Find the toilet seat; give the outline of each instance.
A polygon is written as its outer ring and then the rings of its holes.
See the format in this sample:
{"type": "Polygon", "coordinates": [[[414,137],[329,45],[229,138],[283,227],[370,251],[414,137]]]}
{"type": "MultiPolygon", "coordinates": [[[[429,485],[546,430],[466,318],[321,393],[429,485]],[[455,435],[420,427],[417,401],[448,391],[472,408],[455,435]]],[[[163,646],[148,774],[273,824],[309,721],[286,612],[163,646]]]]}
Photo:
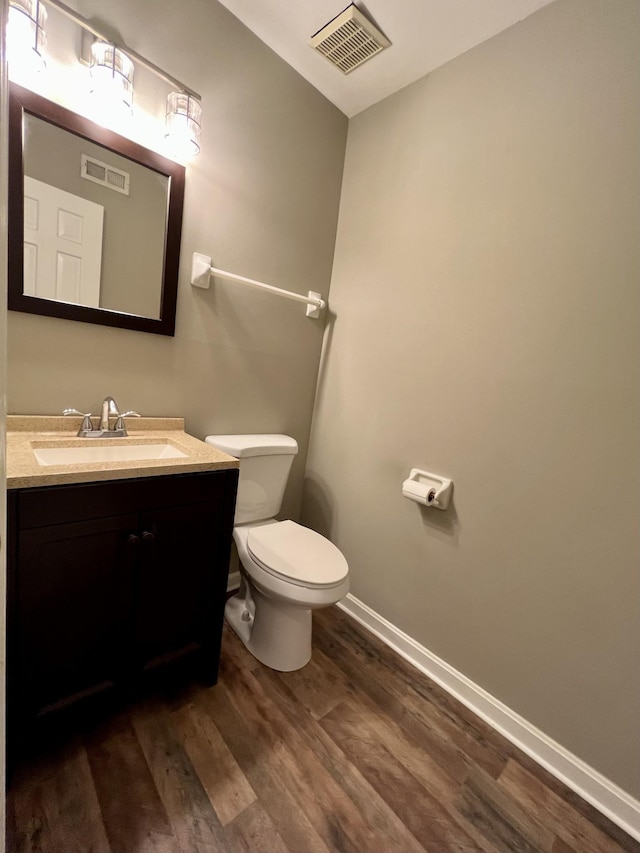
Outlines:
{"type": "Polygon", "coordinates": [[[300,586],[322,588],[331,588],[343,582],[348,575],[348,566],[346,560],[340,550],[324,537],[317,533],[292,521],[288,520],[271,524],[257,526],[250,529],[247,536],[247,550],[254,561],[266,572],[289,582],[300,586]]]}

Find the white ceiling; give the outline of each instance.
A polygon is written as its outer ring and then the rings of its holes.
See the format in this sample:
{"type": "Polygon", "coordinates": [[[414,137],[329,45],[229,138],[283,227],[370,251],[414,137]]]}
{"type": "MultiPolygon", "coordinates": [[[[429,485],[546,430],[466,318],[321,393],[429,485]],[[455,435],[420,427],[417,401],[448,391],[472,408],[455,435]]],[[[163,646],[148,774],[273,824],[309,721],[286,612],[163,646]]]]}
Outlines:
{"type": "Polygon", "coordinates": [[[357,1],[355,5],[371,19],[393,44],[346,76],[309,46],[310,37],[348,6],[350,0],[219,0],[224,6],[349,117],[354,115],[528,16],[554,0],[377,0],[357,1]]]}

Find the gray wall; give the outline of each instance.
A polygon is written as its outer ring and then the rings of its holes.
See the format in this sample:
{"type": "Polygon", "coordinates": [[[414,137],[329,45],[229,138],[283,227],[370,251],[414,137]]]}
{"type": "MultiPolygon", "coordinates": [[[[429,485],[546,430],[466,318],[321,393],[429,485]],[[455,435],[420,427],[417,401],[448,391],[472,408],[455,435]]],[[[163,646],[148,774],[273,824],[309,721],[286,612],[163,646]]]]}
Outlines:
{"type": "Polygon", "coordinates": [[[198,437],[217,432],[286,432],[301,444],[283,511],[297,514],[324,324],[305,317],[304,306],[219,280],[206,292],[190,285],[191,254],[196,251],[210,255],[219,267],[302,293],[312,290],[328,295],[347,128],[346,118],[214,0],[187,0],[176,5],[150,0],[79,0],[73,6],[98,27],[112,27],[129,46],[202,95],[203,124],[201,153],[187,167],[176,333],[174,338],[9,312],[8,371],[8,404],[10,413],[58,413],[67,405],[94,412],[105,395],[112,394],[120,406],[149,415],[184,416],[187,430],[198,437]]]}
{"type": "Polygon", "coordinates": [[[640,795],[638,652],[640,645],[640,437],[638,341],[640,337],[640,4],[635,0],[560,0],[351,120],[330,303],[336,318],[326,337],[303,501],[303,521],[330,535],[349,560],[354,595],[633,795],[640,795]],[[426,468],[454,479],[454,503],[447,513],[421,508],[401,497],[401,484],[412,467],[426,468]]]}

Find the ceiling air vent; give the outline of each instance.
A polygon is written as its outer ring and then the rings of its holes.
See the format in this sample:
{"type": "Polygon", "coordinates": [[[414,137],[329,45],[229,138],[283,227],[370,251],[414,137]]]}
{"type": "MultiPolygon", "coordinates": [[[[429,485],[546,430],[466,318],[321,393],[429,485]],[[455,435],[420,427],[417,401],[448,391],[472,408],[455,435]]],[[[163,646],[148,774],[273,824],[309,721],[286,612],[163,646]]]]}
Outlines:
{"type": "Polygon", "coordinates": [[[130,177],[129,173],[114,168],[86,154],[81,154],[81,177],[123,194],[129,195],[129,185],[130,177]]]}
{"type": "Polygon", "coordinates": [[[366,16],[352,4],[345,10],[316,33],[310,40],[311,46],[345,74],[350,72],[391,44],[389,41],[366,16]]]}

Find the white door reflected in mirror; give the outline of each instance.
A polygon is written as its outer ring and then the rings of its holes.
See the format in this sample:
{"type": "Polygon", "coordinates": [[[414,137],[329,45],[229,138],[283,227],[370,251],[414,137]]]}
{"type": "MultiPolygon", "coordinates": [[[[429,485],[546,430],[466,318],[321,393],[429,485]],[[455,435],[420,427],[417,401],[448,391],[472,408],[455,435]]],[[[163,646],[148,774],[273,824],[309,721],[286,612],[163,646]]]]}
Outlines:
{"type": "Polygon", "coordinates": [[[104,210],[103,206],[25,175],[24,183],[24,291],[26,295],[92,307],[100,307],[100,288],[104,210]]]}

